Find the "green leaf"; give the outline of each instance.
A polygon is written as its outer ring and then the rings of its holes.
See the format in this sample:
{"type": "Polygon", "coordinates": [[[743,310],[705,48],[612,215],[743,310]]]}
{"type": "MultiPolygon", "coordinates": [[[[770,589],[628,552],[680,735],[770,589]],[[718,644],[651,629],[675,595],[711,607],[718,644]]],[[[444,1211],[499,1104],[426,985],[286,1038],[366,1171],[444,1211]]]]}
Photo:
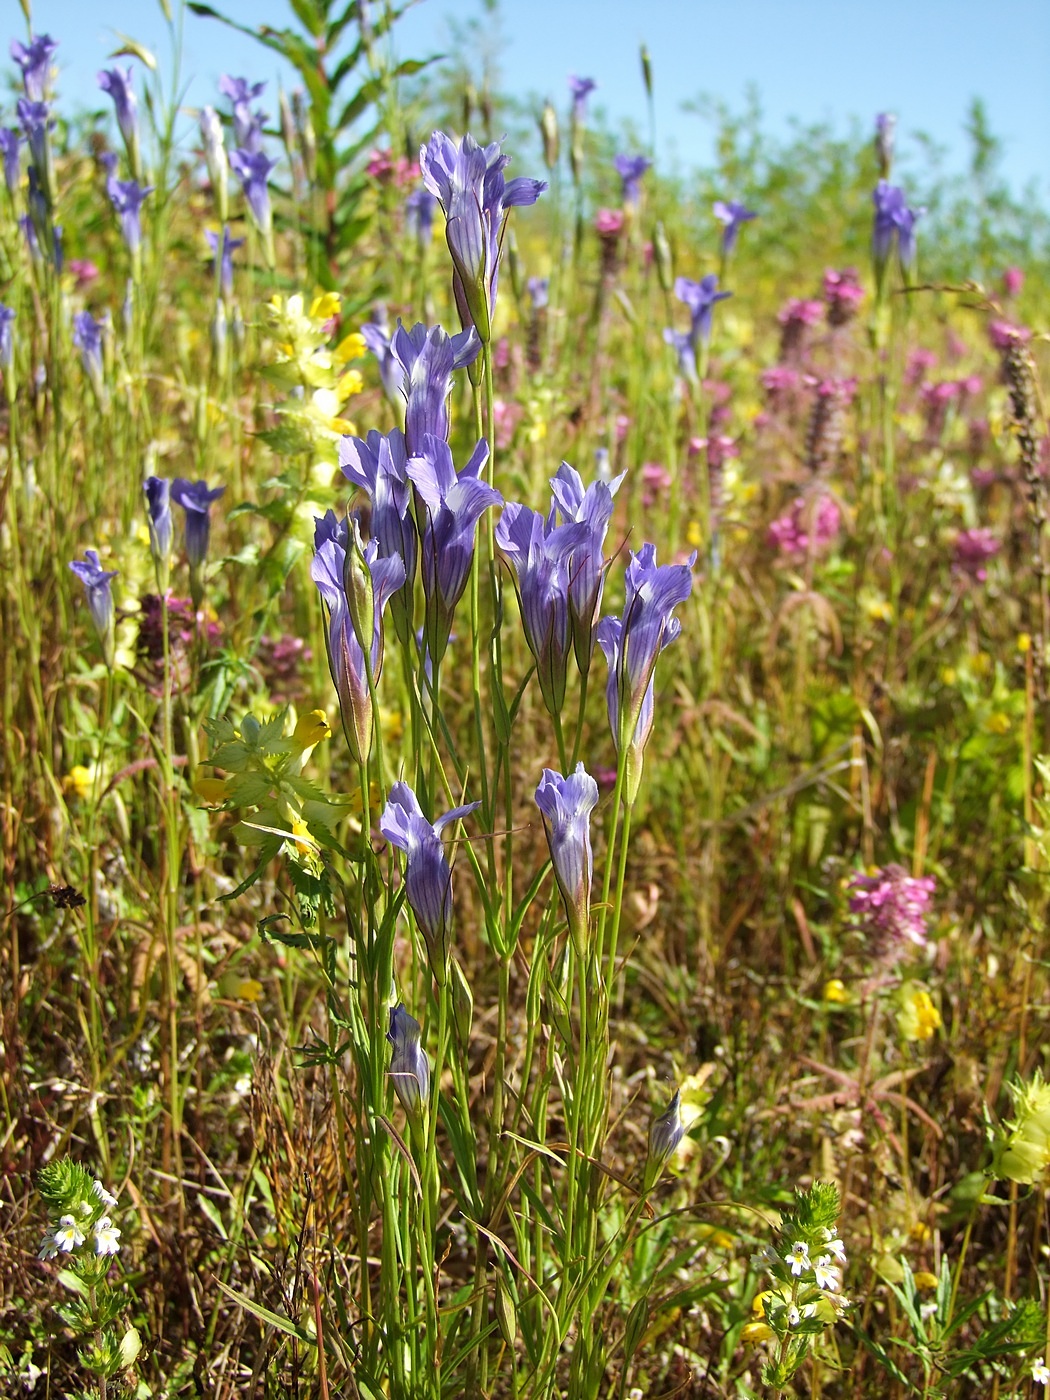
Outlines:
{"type": "Polygon", "coordinates": [[[238,1290],[233,1289],[213,1275],[213,1280],[220,1290],[247,1312],[280,1331],[310,1345],[316,1345],[316,1338],[309,1332],[295,1323],[289,1317],[266,1308],[238,1290]]]}

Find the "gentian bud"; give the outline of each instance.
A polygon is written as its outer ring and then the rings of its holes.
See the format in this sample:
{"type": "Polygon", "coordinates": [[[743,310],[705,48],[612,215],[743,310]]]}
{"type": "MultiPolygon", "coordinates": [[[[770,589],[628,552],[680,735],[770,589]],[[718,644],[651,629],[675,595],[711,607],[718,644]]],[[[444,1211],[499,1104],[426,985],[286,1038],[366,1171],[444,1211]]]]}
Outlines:
{"type": "Polygon", "coordinates": [[[587,945],[593,860],[589,829],[590,815],[598,801],[598,786],[580,762],[572,775],[567,777],[545,768],[534,798],[542,813],[555,876],[563,899],[574,949],[579,956],[583,955],[587,945]]]}
{"type": "Polygon", "coordinates": [[[393,1048],[389,1071],[397,1096],[409,1118],[418,1121],[429,1099],[430,1087],[429,1061],[421,1045],[421,1027],[399,1002],[391,1011],[387,1037],[393,1048]]]}
{"type": "Polygon", "coordinates": [[[145,480],[144,489],[148,506],[148,521],[151,552],[155,568],[159,593],[163,599],[167,593],[173,544],[173,521],[170,506],[171,483],[169,479],[151,476],[145,480]]]}
{"type": "Polygon", "coordinates": [[[676,1150],[685,1132],[680,1111],[680,1090],[676,1089],[668,1108],[662,1115],[651,1119],[649,1134],[649,1144],[644,1176],[644,1191],[650,1190],[660,1175],[664,1167],[676,1150]]]}
{"type": "Polygon", "coordinates": [[[115,646],[114,608],[111,589],[112,580],[117,576],[117,571],[106,571],[102,569],[98,553],[94,550],[86,550],[85,562],[73,561],[69,566],[83,583],[93,624],[101,645],[106,666],[109,670],[113,669],[115,646]]]}
{"type": "Polygon", "coordinates": [[[549,171],[553,171],[558,162],[559,150],[559,137],[557,115],[552,103],[548,100],[544,106],[539,121],[539,128],[542,140],[545,165],[549,171]]]}

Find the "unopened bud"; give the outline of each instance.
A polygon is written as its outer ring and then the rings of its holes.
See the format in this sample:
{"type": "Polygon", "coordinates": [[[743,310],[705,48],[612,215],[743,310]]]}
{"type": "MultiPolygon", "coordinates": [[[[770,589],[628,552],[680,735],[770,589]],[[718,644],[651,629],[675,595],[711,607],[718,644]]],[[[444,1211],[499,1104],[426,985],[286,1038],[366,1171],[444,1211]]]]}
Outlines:
{"type": "Polygon", "coordinates": [[[662,290],[669,296],[673,289],[674,273],[673,252],[662,221],[657,221],[653,235],[653,254],[657,269],[658,277],[662,290]]]}
{"type": "Polygon", "coordinates": [[[557,165],[559,154],[559,135],[556,111],[549,99],[545,104],[539,120],[539,128],[543,145],[544,160],[548,170],[552,171],[557,165]]]}
{"type": "Polygon", "coordinates": [[[371,656],[375,627],[375,609],[372,576],[364,554],[364,547],[359,522],[351,517],[343,573],[343,583],[354,632],[365,656],[371,656]]]}

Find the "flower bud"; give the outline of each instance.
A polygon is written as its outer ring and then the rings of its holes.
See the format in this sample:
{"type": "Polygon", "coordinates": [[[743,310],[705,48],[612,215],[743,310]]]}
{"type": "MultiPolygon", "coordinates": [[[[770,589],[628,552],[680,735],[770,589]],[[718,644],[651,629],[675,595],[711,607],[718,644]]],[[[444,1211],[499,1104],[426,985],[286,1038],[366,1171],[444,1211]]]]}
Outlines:
{"type": "Polygon", "coordinates": [[[553,170],[557,165],[559,154],[559,135],[556,111],[549,99],[545,104],[539,119],[539,128],[542,140],[545,165],[549,171],[553,170]]]}

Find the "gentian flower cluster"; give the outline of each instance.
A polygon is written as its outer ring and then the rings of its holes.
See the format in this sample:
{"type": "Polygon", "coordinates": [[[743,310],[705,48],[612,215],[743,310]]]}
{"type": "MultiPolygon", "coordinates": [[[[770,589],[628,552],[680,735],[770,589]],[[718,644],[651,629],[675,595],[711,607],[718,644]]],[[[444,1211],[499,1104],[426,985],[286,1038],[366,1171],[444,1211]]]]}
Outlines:
{"type": "Polygon", "coordinates": [[[890,964],[896,963],[909,953],[927,946],[927,921],[930,902],[937,885],[933,877],[912,878],[899,864],[891,864],[870,875],[856,873],[851,878],[849,908],[858,921],[868,941],[869,950],[874,957],[890,964]]]}
{"type": "Polygon", "coordinates": [[[368,494],[372,509],[371,530],[377,542],[379,558],[400,558],[404,569],[404,582],[391,598],[391,612],[398,637],[406,644],[413,633],[412,596],[418,557],[418,539],[415,524],[410,511],[411,487],[407,472],[407,453],[404,435],[398,428],[384,436],[373,428],[365,440],[350,436],[342,437],[339,447],[339,462],[344,475],[368,494]]]}
{"type": "Polygon", "coordinates": [[[435,132],[420,153],[420,167],[426,188],[437,197],[446,216],[446,238],[454,267],[453,290],[464,328],[473,325],[484,344],[491,340],[491,324],[495,309],[501,242],[506,215],[511,207],[532,205],[547,186],[545,182],[521,177],[506,182],[503,171],[509,160],[496,142],[482,148],[468,133],[458,145],[442,132],[435,132]]]}
{"type": "Polygon", "coordinates": [[[0,128],[0,163],[2,163],[5,184],[12,201],[16,197],[20,182],[20,160],[21,138],[18,131],[13,128],[0,128]]]}

